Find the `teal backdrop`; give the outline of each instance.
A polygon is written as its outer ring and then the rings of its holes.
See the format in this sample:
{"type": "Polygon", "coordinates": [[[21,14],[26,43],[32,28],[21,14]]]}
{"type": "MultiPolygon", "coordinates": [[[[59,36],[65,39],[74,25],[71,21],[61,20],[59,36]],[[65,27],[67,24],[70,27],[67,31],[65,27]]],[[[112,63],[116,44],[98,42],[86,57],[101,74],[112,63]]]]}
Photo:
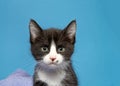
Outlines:
{"type": "Polygon", "coordinates": [[[72,57],[73,65],[77,74],[80,86],[120,86],[120,0],[0,0],[0,79],[4,79],[5,78],[16,70],[18,69],[22,69],[29,73],[31,75],[33,74],[34,66],[36,62],[35,61],[32,56],[30,52],[29,35],[29,30],[28,28],[29,22],[31,18],[36,20],[40,25],[43,28],[53,27],[64,28],[71,20],[76,19],[77,23],[77,30],[75,50],[74,54],[72,57]]]}

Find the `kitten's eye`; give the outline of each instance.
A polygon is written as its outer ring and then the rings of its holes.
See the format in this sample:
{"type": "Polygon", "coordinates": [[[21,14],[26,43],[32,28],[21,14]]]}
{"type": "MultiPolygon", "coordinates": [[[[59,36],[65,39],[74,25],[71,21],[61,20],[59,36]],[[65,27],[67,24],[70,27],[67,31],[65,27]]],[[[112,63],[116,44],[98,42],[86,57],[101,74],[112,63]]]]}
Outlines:
{"type": "Polygon", "coordinates": [[[44,52],[48,52],[49,51],[48,47],[41,47],[41,51],[44,52]]]}
{"type": "Polygon", "coordinates": [[[59,49],[58,47],[58,52],[65,52],[65,48],[61,47],[59,49]]]}

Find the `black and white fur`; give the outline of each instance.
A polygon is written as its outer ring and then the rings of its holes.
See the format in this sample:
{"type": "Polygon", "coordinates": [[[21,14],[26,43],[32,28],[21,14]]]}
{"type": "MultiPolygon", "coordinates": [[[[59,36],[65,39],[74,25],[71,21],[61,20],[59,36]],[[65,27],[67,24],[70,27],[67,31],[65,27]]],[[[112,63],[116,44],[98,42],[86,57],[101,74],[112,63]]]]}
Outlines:
{"type": "Polygon", "coordinates": [[[44,30],[33,20],[31,20],[30,23],[29,27],[30,31],[30,35],[31,49],[33,55],[37,62],[37,64],[35,68],[34,79],[33,83],[34,82],[33,86],[78,86],[77,78],[74,71],[73,70],[71,59],[71,55],[73,54],[74,48],[75,39],[76,27],[76,21],[74,20],[71,22],[70,23],[66,28],[62,30],[54,28],[49,28],[51,29],[44,30]]]}

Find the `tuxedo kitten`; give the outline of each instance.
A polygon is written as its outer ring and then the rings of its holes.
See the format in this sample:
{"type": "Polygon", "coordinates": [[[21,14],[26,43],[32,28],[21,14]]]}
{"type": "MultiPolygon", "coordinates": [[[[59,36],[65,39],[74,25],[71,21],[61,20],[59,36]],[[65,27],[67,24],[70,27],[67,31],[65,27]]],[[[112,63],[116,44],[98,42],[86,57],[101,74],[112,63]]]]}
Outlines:
{"type": "Polygon", "coordinates": [[[33,20],[31,20],[30,23],[29,27],[30,31],[30,37],[31,47],[31,51],[34,57],[37,62],[37,64],[35,68],[34,76],[33,81],[33,86],[78,86],[77,78],[74,71],[72,67],[71,56],[73,54],[75,41],[76,27],[76,21],[74,20],[70,22],[66,28],[62,30],[54,28],[50,28],[46,30],[44,30],[33,20]]]}

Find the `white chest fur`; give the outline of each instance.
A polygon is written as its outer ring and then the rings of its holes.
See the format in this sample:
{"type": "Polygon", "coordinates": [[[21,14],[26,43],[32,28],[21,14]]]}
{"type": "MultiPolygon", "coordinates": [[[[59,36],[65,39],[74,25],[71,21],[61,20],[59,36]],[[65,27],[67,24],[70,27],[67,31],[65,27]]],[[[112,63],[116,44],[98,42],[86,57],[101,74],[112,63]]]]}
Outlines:
{"type": "Polygon", "coordinates": [[[48,85],[49,86],[62,86],[61,82],[65,77],[66,74],[65,71],[62,71],[54,73],[47,73],[43,71],[39,71],[38,74],[40,80],[47,83],[48,85]]]}

